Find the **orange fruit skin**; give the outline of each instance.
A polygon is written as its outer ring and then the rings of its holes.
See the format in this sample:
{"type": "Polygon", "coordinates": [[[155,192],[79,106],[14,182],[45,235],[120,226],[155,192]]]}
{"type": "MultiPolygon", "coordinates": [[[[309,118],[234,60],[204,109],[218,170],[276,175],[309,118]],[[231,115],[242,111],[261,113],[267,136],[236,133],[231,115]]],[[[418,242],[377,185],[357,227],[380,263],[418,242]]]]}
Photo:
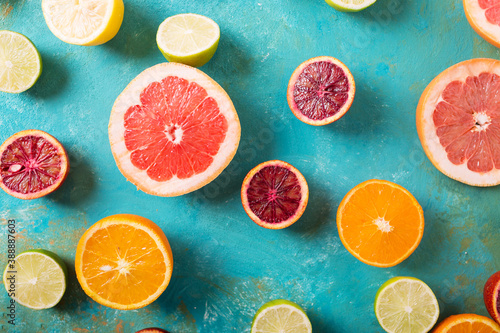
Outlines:
{"type": "Polygon", "coordinates": [[[271,160],[260,164],[255,167],[248,173],[243,182],[241,190],[241,198],[243,207],[248,216],[258,225],[264,228],[276,230],[287,228],[293,224],[301,217],[305,210],[308,202],[309,194],[308,186],[304,176],[294,167],[288,163],[280,160],[271,160]],[[301,186],[305,187],[302,192],[303,194],[303,199],[295,215],[289,219],[280,223],[268,223],[261,220],[258,216],[254,214],[250,207],[246,193],[250,185],[250,182],[254,175],[267,166],[271,166],[274,165],[282,166],[289,169],[294,172],[301,186]]]}
{"type": "Polygon", "coordinates": [[[442,321],[431,333],[500,333],[500,326],[489,318],[482,316],[474,314],[460,314],[451,316],[442,321]],[[464,326],[459,324],[464,323],[464,326]]]}
{"type": "Polygon", "coordinates": [[[53,192],[59,188],[65,180],[69,172],[70,165],[69,164],[69,159],[66,151],[62,144],[53,136],[41,130],[30,129],[18,132],[7,139],[0,147],[0,158],[4,151],[9,145],[20,137],[29,136],[40,136],[42,137],[51,143],[61,152],[60,156],[61,160],[61,177],[59,181],[39,192],[28,194],[22,194],[11,190],[4,185],[2,180],[0,182],[0,186],[5,192],[14,197],[25,200],[37,199],[53,192]]]}
{"type": "Polygon", "coordinates": [[[355,257],[362,262],[372,266],[386,268],[395,266],[409,257],[416,249],[419,245],[423,236],[425,223],[424,222],[424,216],[422,207],[420,205],[410,192],[401,186],[397,184],[388,181],[372,179],[364,182],[358,185],[349,191],[340,203],[337,213],[337,225],[340,239],[347,250],[355,257]],[[346,207],[351,198],[358,190],[363,188],[366,186],[371,184],[384,185],[388,185],[396,189],[401,191],[410,198],[414,206],[417,210],[419,218],[419,222],[418,233],[415,238],[413,245],[409,248],[404,255],[391,262],[377,262],[368,260],[359,255],[351,246],[344,235],[343,230],[343,218],[346,207]]]}
{"type": "Polygon", "coordinates": [[[351,107],[354,99],[356,88],[354,79],[350,71],[346,65],[336,58],[328,56],[319,56],[308,60],[299,65],[292,74],[291,78],[290,78],[287,90],[287,100],[290,108],[293,113],[298,119],[307,124],[315,126],[321,126],[333,123],[343,117],[351,107]],[[313,63],[323,61],[333,63],[342,68],[348,79],[352,91],[349,98],[339,112],[333,116],[322,120],[314,120],[307,117],[294,107],[295,103],[293,97],[293,93],[294,85],[298,77],[302,72],[304,68],[313,63]]]}
{"type": "MultiPolygon", "coordinates": [[[[498,40],[493,36],[487,32],[480,26],[474,21],[473,16],[471,12],[470,4],[469,4],[471,0],[463,0],[463,5],[466,17],[468,21],[471,26],[481,37],[494,46],[500,48],[500,41],[498,40]]],[[[486,17],[484,17],[484,20],[486,20],[486,17]]]]}
{"type": "Polygon", "coordinates": [[[497,307],[498,297],[500,289],[500,271],[498,271],[489,278],[486,283],[484,287],[483,294],[485,305],[490,315],[496,322],[500,324],[500,315],[498,311],[497,312],[497,307]]]}
{"type": "MultiPolygon", "coordinates": [[[[129,310],[141,308],[148,305],[157,299],[161,294],[161,292],[153,299],[148,303],[137,306],[131,306],[127,305],[117,306],[103,302],[94,291],[89,288],[83,275],[82,264],[83,253],[85,249],[85,245],[88,235],[96,229],[99,229],[114,222],[132,221],[141,225],[153,231],[155,235],[161,240],[167,251],[168,260],[170,264],[170,268],[165,278],[167,281],[167,285],[171,278],[173,269],[173,257],[170,245],[167,238],[161,228],[149,219],[137,215],[129,214],[117,214],[106,217],[100,220],[90,227],[82,236],[77,246],[75,265],[76,275],[80,285],[86,294],[98,303],[115,309],[124,310],[129,310]]],[[[167,286],[161,291],[165,290],[167,286]]]]}

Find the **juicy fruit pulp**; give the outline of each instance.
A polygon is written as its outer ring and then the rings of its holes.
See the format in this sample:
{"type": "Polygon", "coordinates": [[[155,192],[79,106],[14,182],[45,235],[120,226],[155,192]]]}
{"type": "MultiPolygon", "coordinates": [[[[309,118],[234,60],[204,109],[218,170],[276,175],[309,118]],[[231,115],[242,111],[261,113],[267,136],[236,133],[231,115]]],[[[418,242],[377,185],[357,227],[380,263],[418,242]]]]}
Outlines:
{"type": "Polygon", "coordinates": [[[478,3],[481,8],[481,9],[486,10],[484,14],[486,18],[491,24],[500,25],[500,1],[496,0],[478,0],[478,3]]]}
{"type": "Polygon", "coordinates": [[[338,10],[342,11],[353,12],[362,10],[370,6],[377,1],[375,0],[325,0],[329,5],[338,10]]]}
{"type": "Polygon", "coordinates": [[[484,287],[483,294],[485,305],[490,315],[496,322],[500,324],[500,271],[492,275],[487,281],[484,287]]]}
{"type": "Polygon", "coordinates": [[[147,328],[136,332],[137,333],[169,333],[168,331],[158,328],[147,328]]]}
{"type": "Polygon", "coordinates": [[[500,326],[492,320],[486,317],[474,314],[461,314],[448,317],[438,325],[433,331],[433,333],[500,333],[500,326]]]}
{"type": "Polygon", "coordinates": [[[312,333],[312,326],[304,310],[297,304],[287,300],[279,299],[264,304],[257,312],[253,319],[251,333],[312,333]]]}

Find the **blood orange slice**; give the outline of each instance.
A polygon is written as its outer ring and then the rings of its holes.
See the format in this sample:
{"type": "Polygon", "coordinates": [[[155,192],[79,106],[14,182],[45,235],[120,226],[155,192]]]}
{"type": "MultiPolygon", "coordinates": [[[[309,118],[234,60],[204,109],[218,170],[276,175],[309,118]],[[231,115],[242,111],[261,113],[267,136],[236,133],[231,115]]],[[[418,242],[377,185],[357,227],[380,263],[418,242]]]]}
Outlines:
{"type": "Polygon", "coordinates": [[[491,317],[498,323],[500,323],[500,271],[498,271],[489,278],[486,283],[483,290],[483,296],[486,307],[491,317]]]}
{"type": "Polygon", "coordinates": [[[308,124],[318,126],[329,124],[341,118],[349,109],[352,104],[355,93],[355,84],[354,79],[348,68],[341,62],[335,58],[327,56],[322,56],[307,60],[298,67],[293,73],[290,79],[287,92],[287,98],[289,106],[296,117],[300,120],[308,124]]]}
{"type": "Polygon", "coordinates": [[[446,70],[435,78],[424,91],[417,108],[417,128],[421,143],[427,155],[436,168],[448,176],[466,184],[477,186],[492,186],[500,183],[500,96],[500,61],[491,59],[473,59],[453,66],[446,70]]]}
{"type": "Polygon", "coordinates": [[[199,70],[188,66],[176,63],[163,63],[145,70],[134,79],[118,97],[112,109],[109,126],[109,135],[112,152],[119,169],[125,177],[143,191],[150,194],[161,196],[175,196],[187,193],[200,188],[216,178],[231,161],[238,147],[240,136],[240,125],[238,116],[228,95],[215,81],[199,70]]]}
{"type": "Polygon", "coordinates": [[[309,192],[307,182],[301,173],[291,165],[285,162],[277,160],[273,160],[260,164],[250,171],[244,179],[241,191],[242,203],[246,212],[253,221],[264,228],[273,229],[280,229],[288,227],[297,221],[303,213],[307,205],[309,192]]]}
{"type": "Polygon", "coordinates": [[[497,47],[500,47],[500,0],[463,0],[463,3],[466,16],[470,24],[475,31],[488,42],[497,47]]]}
{"type": "Polygon", "coordinates": [[[68,157],[63,147],[59,141],[49,134],[39,130],[27,130],[16,133],[6,140],[0,147],[0,187],[9,194],[17,198],[24,199],[35,199],[51,193],[59,187],[65,179],[69,170],[69,162],[68,157]]]}

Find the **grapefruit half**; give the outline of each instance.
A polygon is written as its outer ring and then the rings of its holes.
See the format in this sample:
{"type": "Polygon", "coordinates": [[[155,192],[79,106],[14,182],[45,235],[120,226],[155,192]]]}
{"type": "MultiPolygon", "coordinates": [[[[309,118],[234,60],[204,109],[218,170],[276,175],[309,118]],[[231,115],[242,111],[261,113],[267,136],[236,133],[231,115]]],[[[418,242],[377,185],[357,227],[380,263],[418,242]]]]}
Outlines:
{"type": "Polygon", "coordinates": [[[493,45],[500,48],[500,0],[463,0],[463,3],[466,16],[471,26],[480,36],[493,45]]]}
{"type": "Polygon", "coordinates": [[[240,125],[238,116],[231,100],[224,90],[215,81],[198,69],[178,63],[162,63],[147,69],[137,76],[118,97],[112,109],[109,125],[109,136],[112,152],[118,167],[124,176],[144,192],[159,196],[178,196],[198,189],[215,179],[230,162],[236,153],[240,137],[240,125]]]}
{"type": "Polygon", "coordinates": [[[427,86],[421,97],[417,108],[416,119],[418,134],[424,150],[428,157],[437,169],[449,177],[469,185],[478,186],[492,186],[500,184],[500,61],[491,59],[472,59],[452,66],[439,75],[427,86]]]}

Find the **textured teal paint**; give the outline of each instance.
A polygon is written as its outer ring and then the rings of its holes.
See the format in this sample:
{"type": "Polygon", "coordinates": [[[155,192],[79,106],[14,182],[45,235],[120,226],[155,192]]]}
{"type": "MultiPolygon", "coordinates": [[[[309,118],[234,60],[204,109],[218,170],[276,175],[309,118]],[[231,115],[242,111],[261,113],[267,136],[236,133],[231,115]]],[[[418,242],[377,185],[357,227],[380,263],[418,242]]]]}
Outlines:
{"type": "MultiPolygon", "coordinates": [[[[337,12],[320,0],[225,0],[195,1],[125,0],[125,21],[117,36],[104,46],[82,47],[65,44],[53,36],[44,23],[39,1],[5,0],[0,5],[0,27],[27,34],[41,52],[45,69],[35,87],[20,95],[0,94],[0,142],[17,131],[29,128],[47,130],[66,146],[72,163],[69,177],[60,189],[48,197],[29,202],[19,201],[0,192],[1,224],[0,262],[6,261],[6,218],[18,220],[18,251],[33,248],[47,248],[60,254],[70,268],[70,284],[61,304],[45,312],[18,308],[17,332],[86,332],[132,332],[148,326],[160,326],[174,332],[248,332],[253,314],[267,300],[286,297],[302,305],[309,313],[315,332],[382,332],[371,309],[378,286],[397,274],[414,276],[426,281],[436,293],[441,305],[442,317],[463,312],[486,313],[480,294],[487,277],[500,268],[498,227],[500,194],[498,188],[473,188],[446,178],[430,164],[421,148],[415,128],[415,109],[421,92],[432,78],[452,64],[474,57],[499,58],[499,52],[476,35],[466,21],[460,0],[431,1],[380,0],[365,12],[350,14],[337,12]],[[155,45],[155,30],[165,17],[188,11],[209,16],[220,24],[222,35],[216,56],[202,69],[224,87],[233,100],[242,121],[241,148],[227,170],[211,184],[194,193],[175,198],[156,198],[136,190],[118,171],[109,148],[107,126],[112,103],[128,82],[144,69],[165,60],[155,45]],[[172,244],[175,261],[173,278],[166,292],[154,303],[143,309],[127,312],[105,308],[88,299],[75,279],[73,260],[78,239],[89,226],[105,216],[117,213],[136,213],[160,224],[172,244]],[[395,181],[410,190],[425,209],[426,227],[421,245],[409,259],[390,270],[371,267],[356,260],[341,246],[334,219],[339,202],[352,187],[372,177],[395,181]],[[301,123],[291,114],[286,101],[286,87],[291,73],[303,60],[320,55],[333,55],[348,65],[356,79],[357,91],[353,106],[346,116],[330,126],[317,128],[301,123]],[[286,160],[302,171],[310,186],[310,201],[304,216],[292,227],[279,231],[264,230],[251,222],[240,205],[239,188],[246,173],[258,163],[275,158],[286,160]]],[[[13,331],[2,315],[0,329],[13,331]]],[[[8,304],[6,293],[0,293],[0,304],[8,304]]]]}

